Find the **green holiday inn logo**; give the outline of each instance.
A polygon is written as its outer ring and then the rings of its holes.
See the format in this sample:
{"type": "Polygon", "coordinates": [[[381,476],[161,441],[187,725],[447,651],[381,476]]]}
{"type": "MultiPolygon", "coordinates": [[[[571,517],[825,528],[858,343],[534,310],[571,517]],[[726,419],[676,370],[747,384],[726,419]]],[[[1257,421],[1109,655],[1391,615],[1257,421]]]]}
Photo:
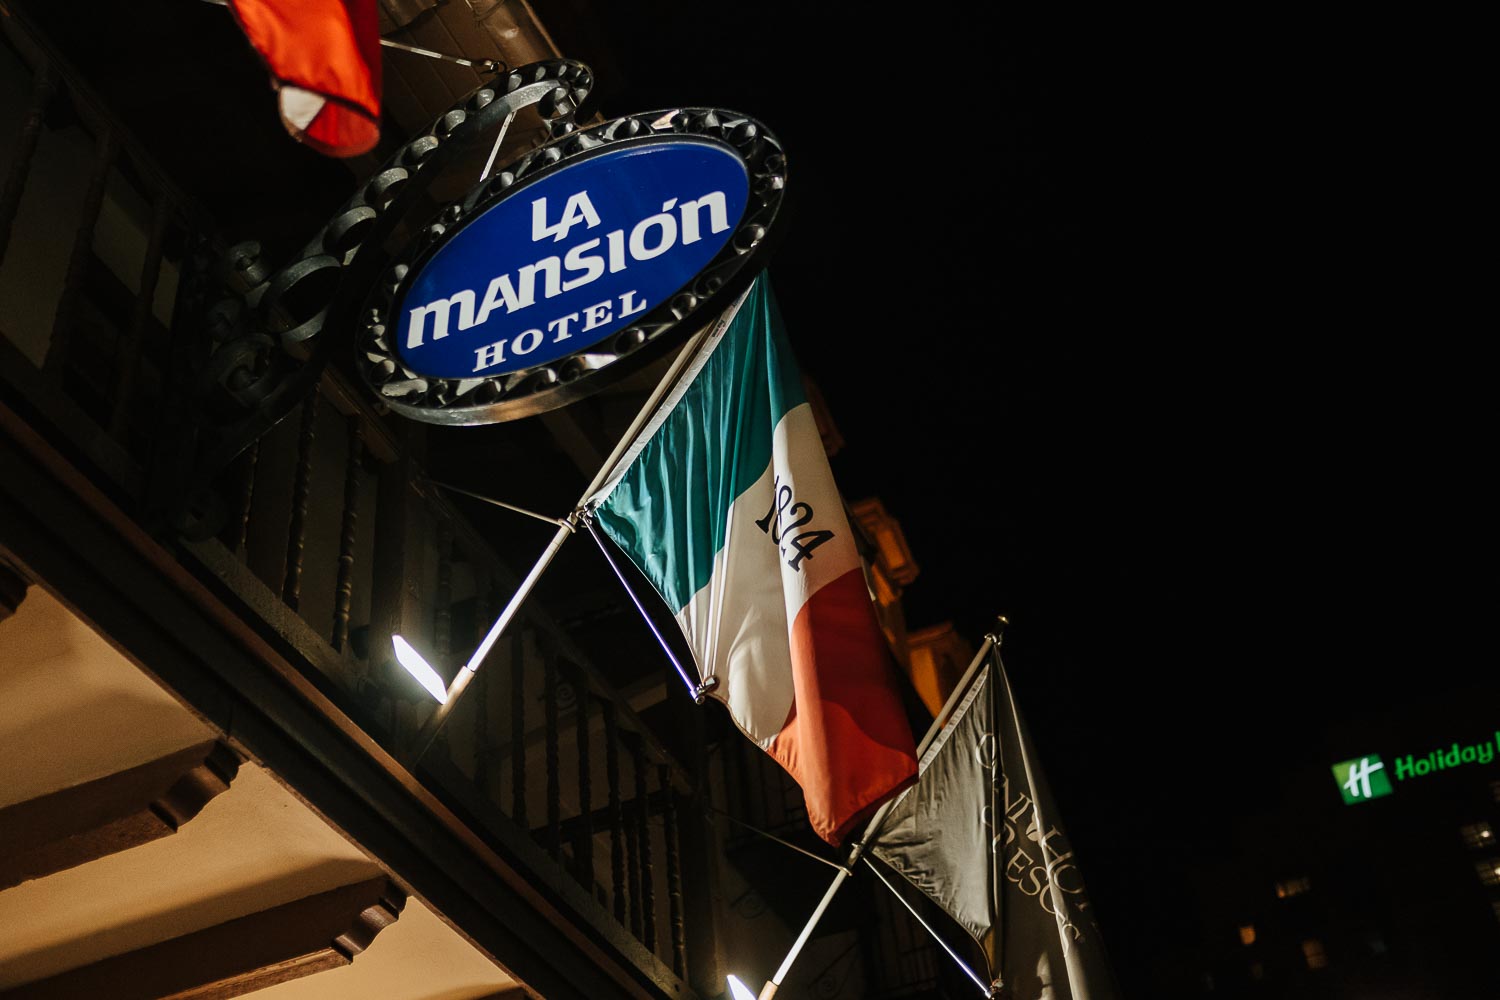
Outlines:
{"type": "Polygon", "coordinates": [[[1371,755],[1332,765],[1332,769],[1341,790],[1345,804],[1351,804],[1391,794],[1393,790],[1384,765],[1379,756],[1371,755]]]}
{"type": "Polygon", "coordinates": [[[1392,775],[1396,783],[1471,764],[1490,765],[1500,753],[1500,729],[1492,738],[1469,744],[1453,743],[1447,747],[1433,750],[1421,756],[1410,754],[1394,757],[1389,768],[1379,755],[1369,755],[1335,764],[1332,770],[1346,806],[1385,796],[1393,793],[1392,775]]]}

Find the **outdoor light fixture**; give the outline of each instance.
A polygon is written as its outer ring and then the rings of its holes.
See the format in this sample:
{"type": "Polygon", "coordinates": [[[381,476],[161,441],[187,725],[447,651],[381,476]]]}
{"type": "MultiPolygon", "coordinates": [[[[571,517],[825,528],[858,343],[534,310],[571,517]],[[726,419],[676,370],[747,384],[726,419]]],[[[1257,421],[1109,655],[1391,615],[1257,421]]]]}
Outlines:
{"type": "Polygon", "coordinates": [[[756,995],[737,978],[733,975],[728,975],[727,980],[732,1000],[756,1000],[756,995]]]}
{"type": "Polygon", "coordinates": [[[427,691],[441,704],[447,702],[447,687],[441,676],[437,672],[400,634],[391,636],[397,660],[418,682],[427,691]]]}

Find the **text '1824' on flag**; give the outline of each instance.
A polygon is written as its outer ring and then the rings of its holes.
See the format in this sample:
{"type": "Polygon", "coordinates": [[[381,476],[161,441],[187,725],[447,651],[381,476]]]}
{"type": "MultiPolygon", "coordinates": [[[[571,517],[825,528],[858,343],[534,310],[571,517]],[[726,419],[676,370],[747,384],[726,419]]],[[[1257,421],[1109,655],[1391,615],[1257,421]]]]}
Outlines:
{"type": "Polygon", "coordinates": [[[709,338],[614,476],[590,502],[599,525],[649,579],[673,612],[692,650],[701,677],[718,679],[711,695],[724,703],[740,729],[778,761],[801,785],[814,832],[835,846],[878,805],[915,779],[915,744],[896,685],[893,660],[877,620],[851,529],[767,279],[761,274],[740,302],[721,334],[709,338]]]}
{"type": "Polygon", "coordinates": [[[1092,912],[1075,852],[1067,839],[997,653],[992,650],[951,718],[923,755],[919,779],[893,805],[871,847],[872,853],[952,916],[979,944],[994,980],[1003,981],[1009,996],[1055,1000],[1113,1000],[1119,994],[1092,912]]]}

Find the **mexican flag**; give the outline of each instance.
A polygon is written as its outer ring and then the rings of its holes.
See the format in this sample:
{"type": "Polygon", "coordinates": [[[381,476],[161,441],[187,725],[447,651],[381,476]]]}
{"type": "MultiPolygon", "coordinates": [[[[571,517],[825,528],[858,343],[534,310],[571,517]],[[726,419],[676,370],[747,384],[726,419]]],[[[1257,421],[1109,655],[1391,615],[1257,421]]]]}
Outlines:
{"type": "Polygon", "coordinates": [[[893,660],[875,615],[861,560],[767,279],[763,274],[717,327],[606,485],[589,502],[601,529],[632,559],[671,608],[695,656],[699,676],[719,680],[711,695],[723,702],[744,734],[772,755],[802,786],[812,828],[835,846],[876,807],[916,778],[914,739],[895,686],[893,660]]]}

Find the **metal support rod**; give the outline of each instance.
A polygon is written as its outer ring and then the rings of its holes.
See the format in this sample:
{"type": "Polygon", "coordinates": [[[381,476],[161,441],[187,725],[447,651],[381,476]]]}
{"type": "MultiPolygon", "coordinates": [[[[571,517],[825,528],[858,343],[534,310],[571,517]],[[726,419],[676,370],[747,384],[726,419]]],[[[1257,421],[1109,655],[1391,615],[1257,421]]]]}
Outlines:
{"type": "MultiPolygon", "coordinates": [[[[844,869],[839,872],[793,945],[776,974],[764,985],[758,1000],[771,1000],[803,947],[834,897],[863,855],[867,846],[874,839],[896,799],[887,801],[872,818],[860,840],[853,845],[844,869]]],[[[1002,616],[997,619],[996,631],[986,636],[974,658],[916,749],[916,755],[919,763],[929,746],[948,724],[955,709],[990,650],[999,645],[1007,620],[1002,616]]]]}
{"type": "Polygon", "coordinates": [[[689,675],[658,629],[606,546],[605,542],[590,516],[585,515],[582,519],[585,528],[594,540],[636,608],[656,638],[663,651],[696,700],[701,702],[704,685],[696,683],[689,675]]]}
{"type": "Polygon", "coordinates": [[[730,821],[764,838],[782,845],[796,852],[846,874],[853,874],[838,863],[799,846],[746,822],[742,821],[726,811],[710,805],[709,810],[723,816],[730,821]]]}
{"type": "Polygon", "coordinates": [[[986,997],[991,996],[991,987],[983,982],[979,977],[938,934],[874,864],[869,858],[864,858],[865,863],[917,921],[949,955],[972,981],[977,985],[986,997]]]}
{"type": "Polygon", "coordinates": [[[513,109],[507,115],[500,126],[485,164],[476,183],[481,183],[489,176],[509,128],[518,113],[513,109]]]}
{"type": "Polygon", "coordinates": [[[579,510],[608,480],[617,465],[635,442],[635,438],[653,417],[659,404],[672,390],[689,363],[696,358],[703,343],[716,330],[721,331],[726,322],[721,320],[698,331],[685,343],[593,479],[583,492],[574,512],[564,519],[557,520],[558,530],[465,666],[448,687],[446,698],[425,724],[415,740],[411,760],[418,761],[424,755],[491,648],[505,630],[545,569],[549,566],[564,542],[574,532],[579,510]]]}
{"type": "Polygon", "coordinates": [[[448,491],[460,494],[557,526],[566,523],[566,519],[553,517],[511,504],[443,482],[435,480],[427,480],[434,485],[448,491]]]}
{"type": "Polygon", "coordinates": [[[496,73],[507,67],[505,63],[492,59],[474,60],[442,53],[398,42],[382,37],[379,42],[383,46],[463,66],[471,67],[481,72],[496,73]]]}
{"type": "MultiPolygon", "coordinates": [[[[384,47],[392,48],[435,59],[473,68],[485,72],[498,72],[509,67],[503,61],[489,59],[481,60],[471,60],[401,43],[382,37],[379,43],[384,47]]],[[[228,0],[203,0],[203,2],[218,6],[228,7],[228,0]]]]}

